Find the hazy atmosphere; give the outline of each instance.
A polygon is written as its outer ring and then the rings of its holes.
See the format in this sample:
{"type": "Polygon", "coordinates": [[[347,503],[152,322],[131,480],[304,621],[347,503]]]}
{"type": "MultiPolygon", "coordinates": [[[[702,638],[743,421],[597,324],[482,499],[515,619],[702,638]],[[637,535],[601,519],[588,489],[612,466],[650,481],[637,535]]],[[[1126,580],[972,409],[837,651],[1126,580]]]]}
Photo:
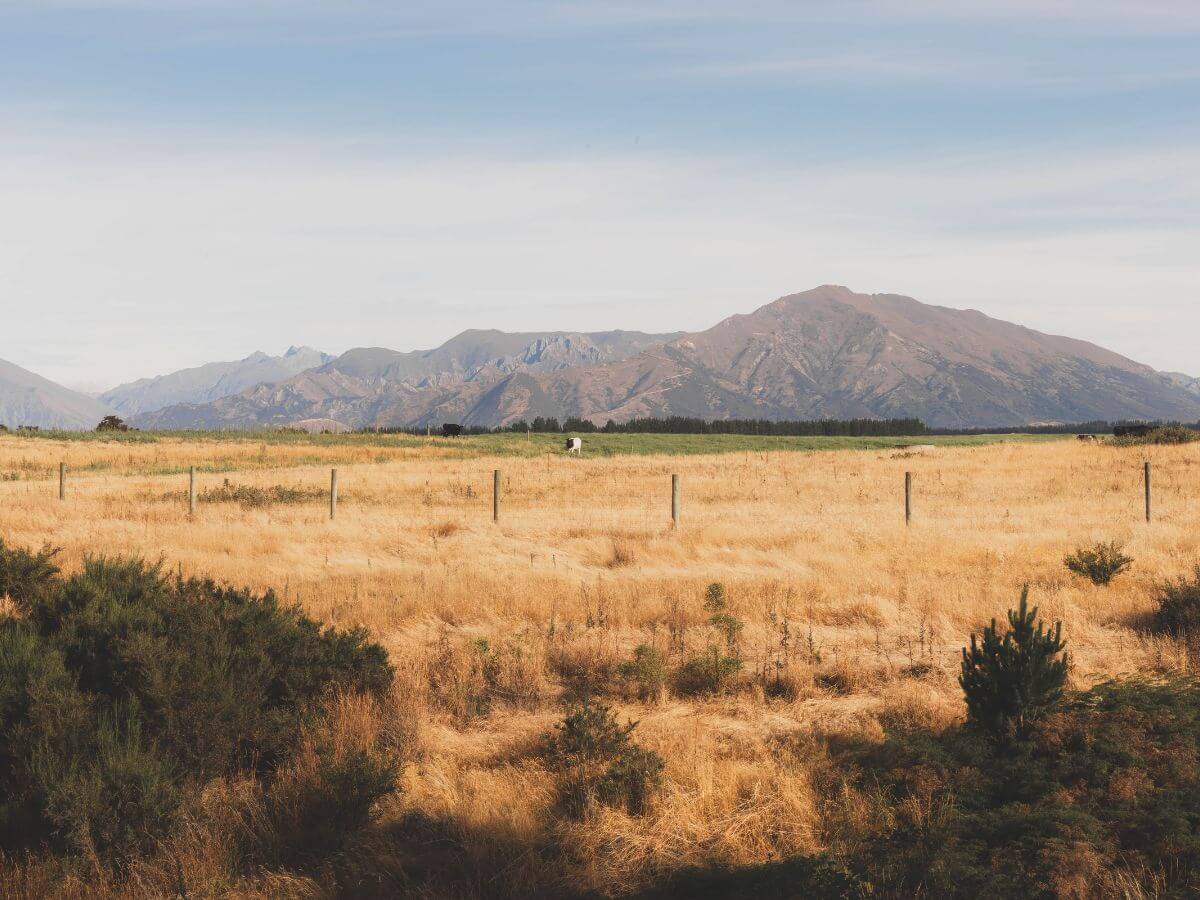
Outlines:
{"type": "Polygon", "coordinates": [[[797,3],[329,3],[0,0],[0,357],[70,386],[100,389],[137,377],[304,343],[333,354],[363,344],[405,350],[435,346],[463,328],[697,330],[786,294],[831,281],[864,292],[896,292],[1095,342],[1154,367],[1198,375],[1200,202],[1200,7],[1192,2],[1011,2],[797,3]]]}

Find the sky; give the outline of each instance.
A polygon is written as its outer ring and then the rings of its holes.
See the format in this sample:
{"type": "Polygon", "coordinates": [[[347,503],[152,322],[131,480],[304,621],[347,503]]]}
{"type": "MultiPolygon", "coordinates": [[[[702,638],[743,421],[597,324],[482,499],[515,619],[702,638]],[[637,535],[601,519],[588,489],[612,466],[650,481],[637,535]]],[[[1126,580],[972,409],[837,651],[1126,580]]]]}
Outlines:
{"type": "Polygon", "coordinates": [[[1200,8],[1196,0],[791,0],[588,2],[270,0],[0,0],[0,357],[71,386],[95,390],[138,377],[302,343],[335,353],[357,346],[428,349],[464,329],[697,331],[783,295],[826,283],[914,297],[1096,342],[1160,369],[1200,374],[1200,8]]]}

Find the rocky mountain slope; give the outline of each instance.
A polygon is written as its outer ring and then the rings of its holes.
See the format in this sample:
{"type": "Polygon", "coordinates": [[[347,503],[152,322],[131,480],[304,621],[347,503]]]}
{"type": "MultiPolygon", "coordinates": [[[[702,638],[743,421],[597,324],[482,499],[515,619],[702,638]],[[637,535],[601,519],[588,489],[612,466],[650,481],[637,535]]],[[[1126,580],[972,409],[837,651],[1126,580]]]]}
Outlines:
{"type": "Polygon", "coordinates": [[[404,353],[380,348],[356,348],[323,365],[276,384],[262,384],[216,403],[183,404],[135,418],[141,427],[174,428],[216,428],[290,423],[299,419],[330,418],[355,426],[393,422],[422,406],[425,398],[453,392],[468,386],[490,384],[516,373],[545,373],[594,366],[620,360],[675,338],[678,334],[648,334],[634,331],[509,333],[492,330],[467,330],[434,350],[404,353]]]}
{"type": "Polygon", "coordinates": [[[1179,373],[1166,373],[1166,377],[1176,385],[1182,388],[1193,395],[1200,397],[1200,378],[1194,377],[1179,373]]]}
{"type": "Polygon", "coordinates": [[[182,403],[200,404],[220,399],[261,384],[283,381],[302,372],[329,363],[334,357],[308,347],[293,347],[281,356],[270,356],[260,351],[238,361],[216,362],[151,378],[142,379],[116,387],[104,393],[100,399],[127,418],[182,403]]]}
{"type": "Polygon", "coordinates": [[[42,428],[76,429],[93,429],[105,415],[111,414],[112,410],[100,401],[81,393],[68,389],[4,360],[0,360],[0,423],[11,429],[26,425],[42,428]]]}
{"type": "Polygon", "coordinates": [[[1096,419],[1200,419],[1200,397],[1155,370],[1083,341],[1046,335],[972,311],[931,306],[898,295],[862,295],[836,285],[781,298],[747,315],[735,315],[705,331],[686,335],[614,361],[568,366],[565,347],[535,349],[441,378],[420,378],[408,370],[411,353],[389,359],[373,355],[361,370],[339,361],[272,388],[259,388],[206,406],[165,410],[146,424],[176,427],[192,424],[215,427],[281,423],[302,418],[327,417],[353,425],[410,425],[451,421],[491,426],[534,416],[580,416],[598,421],[646,416],[825,418],[916,416],[936,427],[1014,426],[1038,422],[1075,422],[1096,419]],[[539,365],[543,354],[559,364],[539,365]]]}

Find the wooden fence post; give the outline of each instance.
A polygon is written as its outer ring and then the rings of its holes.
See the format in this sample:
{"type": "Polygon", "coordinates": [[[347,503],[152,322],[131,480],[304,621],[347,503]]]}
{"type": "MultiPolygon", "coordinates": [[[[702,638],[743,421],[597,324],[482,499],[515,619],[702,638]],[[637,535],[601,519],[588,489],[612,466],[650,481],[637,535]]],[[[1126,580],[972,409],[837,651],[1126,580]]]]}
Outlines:
{"type": "Polygon", "coordinates": [[[59,498],[61,502],[66,499],[66,466],[65,462],[60,462],[59,471],[59,498]]]}
{"type": "Polygon", "coordinates": [[[672,525],[673,529],[678,529],[681,524],[681,495],[680,476],[677,474],[672,474],[672,490],[671,505],[672,525]]]}
{"type": "Polygon", "coordinates": [[[493,522],[499,523],[501,504],[501,491],[502,477],[500,469],[495,469],[493,475],[493,522]]]}
{"type": "Polygon", "coordinates": [[[194,517],[197,497],[196,486],[196,470],[195,466],[191,466],[189,472],[189,516],[194,517]]]}
{"type": "Polygon", "coordinates": [[[1147,461],[1144,468],[1145,508],[1145,514],[1147,523],[1152,522],[1152,476],[1151,463],[1147,461]]]}
{"type": "Polygon", "coordinates": [[[911,524],[912,514],[912,473],[910,471],[905,473],[905,518],[906,526],[911,524]]]}
{"type": "Polygon", "coordinates": [[[330,494],[330,520],[335,519],[337,506],[338,494],[338,472],[336,468],[331,469],[330,494]]]}

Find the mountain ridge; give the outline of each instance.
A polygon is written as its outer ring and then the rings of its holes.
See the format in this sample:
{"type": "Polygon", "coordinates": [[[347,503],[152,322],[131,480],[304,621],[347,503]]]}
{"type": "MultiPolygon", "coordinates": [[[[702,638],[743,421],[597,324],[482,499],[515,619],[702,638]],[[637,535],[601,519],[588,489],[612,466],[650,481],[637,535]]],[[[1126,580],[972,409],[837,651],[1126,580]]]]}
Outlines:
{"type": "Polygon", "coordinates": [[[274,357],[259,350],[239,360],[213,362],[123,384],[101,393],[99,399],[123,416],[131,417],[183,403],[203,403],[221,399],[260,384],[281,381],[330,361],[335,357],[309,347],[292,345],[282,356],[274,357]]]}
{"type": "Polygon", "coordinates": [[[12,429],[24,426],[53,429],[77,430],[94,428],[102,418],[113,411],[104,403],[81,392],[71,390],[8,361],[0,360],[0,423],[12,429]]]}
{"type": "MultiPolygon", "coordinates": [[[[1200,419],[1200,396],[1153,369],[1086,341],[1043,333],[971,310],[929,305],[898,294],[860,294],[840,285],[826,285],[781,297],[751,312],[731,315],[707,330],[684,334],[607,361],[595,340],[583,345],[576,334],[558,332],[497,359],[455,353],[455,342],[471,335],[505,335],[501,332],[468,331],[432,351],[374,359],[358,350],[279,385],[261,386],[212,404],[167,409],[145,420],[150,427],[217,427],[287,424],[290,418],[332,418],[351,426],[417,426],[448,421],[494,426],[537,415],[621,420],[641,416],[685,415],[706,418],[800,418],[917,417],[936,427],[1016,426],[1039,422],[1103,419],[1200,419]]],[[[533,333],[502,338],[508,351],[533,333]]]]}

